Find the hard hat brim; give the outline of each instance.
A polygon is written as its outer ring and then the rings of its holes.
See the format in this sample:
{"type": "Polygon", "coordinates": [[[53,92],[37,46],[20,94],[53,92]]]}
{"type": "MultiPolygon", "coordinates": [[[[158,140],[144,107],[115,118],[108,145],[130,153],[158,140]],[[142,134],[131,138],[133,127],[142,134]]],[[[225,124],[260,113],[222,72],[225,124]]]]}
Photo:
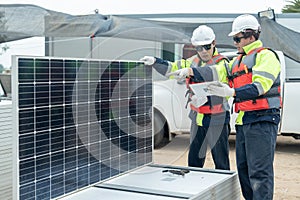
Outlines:
{"type": "Polygon", "coordinates": [[[241,31],[233,31],[229,33],[228,36],[230,36],[230,37],[235,35],[239,33],[241,31]]]}
{"type": "Polygon", "coordinates": [[[206,45],[211,44],[214,40],[213,38],[212,40],[204,41],[196,41],[198,42],[194,41],[193,40],[192,45],[197,46],[202,45],[206,45]]]}

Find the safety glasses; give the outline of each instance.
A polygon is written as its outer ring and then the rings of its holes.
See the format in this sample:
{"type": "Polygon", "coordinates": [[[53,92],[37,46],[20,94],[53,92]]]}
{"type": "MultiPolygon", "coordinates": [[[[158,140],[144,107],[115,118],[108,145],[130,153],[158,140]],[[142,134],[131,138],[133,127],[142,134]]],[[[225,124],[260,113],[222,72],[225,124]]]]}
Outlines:
{"type": "Polygon", "coordinates": [[[211,49],[211,45],[213,44],[206,44],[208,45],[203,45],[195,46],[196,51],[200,52],[203,51],[204,48],[206,51],[211,49]]]}
{"type": "Polygon", "coordinates": [[[244,36],[240,37],[235,36],[234,38],[233,36],[233,41],[237,43],[240,43],[242,38],[248,38],[244,36]]]}

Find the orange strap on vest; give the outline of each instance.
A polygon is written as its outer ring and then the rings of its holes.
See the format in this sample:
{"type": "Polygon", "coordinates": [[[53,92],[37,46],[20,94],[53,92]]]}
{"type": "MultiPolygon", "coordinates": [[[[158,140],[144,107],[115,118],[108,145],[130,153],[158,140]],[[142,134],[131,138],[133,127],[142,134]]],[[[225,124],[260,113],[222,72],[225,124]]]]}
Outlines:
{"type": "Polygon", "coordinates": [[[220,113],[224,112],[223,106],[222,104],[218,104],[213,106],[212,107],[208,105],[204,105],[199,107],[198,108],[192,105],[190,105],[191,109],[199,113],[208,114],[213,114],[220,113]]]}

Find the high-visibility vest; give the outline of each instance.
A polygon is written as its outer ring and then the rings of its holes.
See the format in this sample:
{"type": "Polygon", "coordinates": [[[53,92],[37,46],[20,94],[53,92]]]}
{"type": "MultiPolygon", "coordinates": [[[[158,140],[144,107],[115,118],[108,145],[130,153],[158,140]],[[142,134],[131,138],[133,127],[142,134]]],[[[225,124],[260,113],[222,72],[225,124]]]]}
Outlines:
{"type": "MultiPolygon", "coordinates": [[[[280,75],[278,75],[272,86],[268,92],[264,94],[252,99],[242,100],[234,100],[235,106],[235,112],[242,111],[250,111],[267,109],[274,108],[280,108],[282,104],[280,93],[280,75]]],[[[233,83],[233,88],[238,88],[248,84],[252,84],[252,69],[256,64],[256,56],[261,50],[268,49],[274,52],[277,58],[279,59],[276,53],[272,50],[268,48],[263,47],[259,47],[249,52],[246,57],[242,59],[244,55],[243,54],[239,55],[233,63],[231,73],[228,77],[229,82],[233,83]]]]}
{"type": "MultiPolygon", "coordinates": [[[[216,69],[212,66],[214,65],[225,59],[225,60],[229,60],[224,56],[220,54],[213,56],[211,60],[209,61],[203,66],[197,68],[200,73],[201,77],[199,78],[195,78],[191,77],[186,79],[187,88],[188,88],[190,92],[189,85],[192,84],[205,82],[212,81],[218,81],[218,75],[216,69]]],[[[213,96],[208,96],[208,101],[203,105],[199,107],[196,107],[191,104],[190,105],[191,109],[199,113],[206,114],[213,114],[225,112],[224,106],[223,104],[228,102],[222,97],[220,97],[212,95],[213,96]]],[[[193,60],[191,67],[195,67],[199,65],[200,59],[201,58],[197,57],[193,60]]]]}

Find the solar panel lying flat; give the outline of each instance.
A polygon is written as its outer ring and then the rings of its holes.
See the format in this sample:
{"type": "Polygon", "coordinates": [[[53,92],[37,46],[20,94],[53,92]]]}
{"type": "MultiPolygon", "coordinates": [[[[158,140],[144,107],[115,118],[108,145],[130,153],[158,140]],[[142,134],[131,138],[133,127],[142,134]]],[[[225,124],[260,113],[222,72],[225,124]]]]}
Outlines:
{"type": "Polygon", "coordinates": [[[13,70],[14,113],[17,117],[14,129],[17,143],[16,162],[17,162],[15,195],[15,199],[49,199],[58,197],[146,164],[152,162],[152,126],[150,117],[152,101],[151,69],[144,67],[143,63],[131,61],[115,61],[76,59],[68,59],[44,57],[15,57],[16,65],[13,70]]]}

